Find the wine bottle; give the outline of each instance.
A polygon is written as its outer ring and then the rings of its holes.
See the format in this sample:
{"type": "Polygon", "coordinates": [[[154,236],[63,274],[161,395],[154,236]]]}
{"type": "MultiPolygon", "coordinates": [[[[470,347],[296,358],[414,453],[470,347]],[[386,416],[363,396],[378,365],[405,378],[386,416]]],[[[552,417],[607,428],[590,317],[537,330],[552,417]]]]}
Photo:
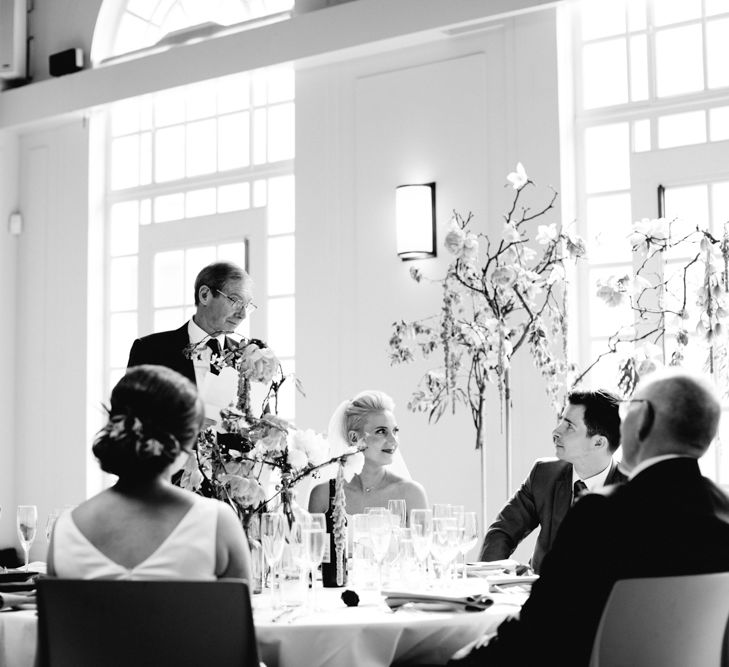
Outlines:
{"type": "Polygon", "coordinates": [[[329,487],[329,505],[325,514],[326,528],[328,535],[328,560],[325,554],[322,564],[322,581],[324,587],[340,587],[347,584],[347,558],[346,519],[343,483],[343,475],[338,475],[336,480],[330,480],[329,487]]]}

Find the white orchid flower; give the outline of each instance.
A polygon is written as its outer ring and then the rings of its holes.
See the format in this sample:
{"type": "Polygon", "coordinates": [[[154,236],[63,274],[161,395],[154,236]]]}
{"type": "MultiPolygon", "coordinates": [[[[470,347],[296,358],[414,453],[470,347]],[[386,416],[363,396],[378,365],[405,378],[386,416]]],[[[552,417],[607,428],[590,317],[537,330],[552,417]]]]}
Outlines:
{"type": "Polygon", "coordinates": [[[507,176],[507,180],[513,185],[513,189],[517,190],[523,187],[527,183],[528,179],[525,169],[521,162],[518,162],[516,166],[516,172],[510,172],[507,176]]]}

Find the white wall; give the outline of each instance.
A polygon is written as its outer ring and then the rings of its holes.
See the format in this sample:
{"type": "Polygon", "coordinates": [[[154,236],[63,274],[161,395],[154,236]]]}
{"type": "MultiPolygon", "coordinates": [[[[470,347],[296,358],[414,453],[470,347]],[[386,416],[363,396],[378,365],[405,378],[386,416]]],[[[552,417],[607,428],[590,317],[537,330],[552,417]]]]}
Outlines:
{"type": "MultiPolygon", "coordinates": [[[[442,276],[448,259],[441,245],[452,209],[475,212],[482,231],[499,234],[512,191],[504,189],[505,175],[521,159],[535,180],[558,187],[559,170],[554,13],[550,10],[504,22],[495,29],[387,54],[324,67],[299,70],[297,74],[297,368],[308,395],[297,403],[298,422],[324,429],[331,411],[342,399],[366,388],[381,388],[395,397],[402,434],[402,449],[413,476],[425,485],[431,502],[453,502],[480,509],[478,452],[474,451],[475,432],[466,409],[445,417],[436,425],[428,425],[425,415],[407,412],[406,402],[428,364],[390,367],[387,357],[391,322],[438,313],[439,290],[410,280],[409,267],[415,265],[432,277],[442,276]],[[394,193],[397,184],[436,181],[439,258],[403,264],[395,254],[394,193]]],[[[554,421],[541,382],[524,348],[514,370],[514,485],[524,478],[534,458],[552,454],[550,431],[554,421]]],[[[495,393],[490,403],[488,497],[490,519],[507,497],[499,402],[495,393]]]]}
{"type": "MultiPolygon", "coordinates": [[[[429,43],[395,48],[390,40],[385,53],[317,66],[303,63],[297,77],[297,369],[308,395],[297,404],[298,424],[323,430],[336,403],[363,388],[380,387],[394,396],[403,433],[403,449],[414,476],[426,485],[431,502],[448,501],[479,507],[478,454],[473,450],[474,432],[466,411],[447,416],[436,426],[406,410],[407,399],[427,365],[389,367],[387,346],[391,321],[437,312],[437,291],[413,283],[394,249],[394,186],[424,180],[436,180],[440,242],[451,210],[474,211],[485,231],[497,231],[511,192],[503,187],[505,174],[521,159],[535,180],[559,188],[559,155],[554,11],[550,9],[508,20],[475,33],[450,38],[435,30],[429,43]]],[[[0,466],[0,500],[7,508],[0,522],[0,544],[16,543],[8,509],[21,502],[38,503],[42,520],[53,506],[79,502],[86,493],[86,413],[96,409],[85,392],[87,291],[98,276],[88,276],[86,259],[89,234],[88,132],[80,120],[22,136],[17,157],[12,138],[0,138],[0,216],[17,202],[26,220],[26,232],[16,241],[0,231],[1,284],[8,305],[17,297],[14,331],[1,330],[0,342],[17,343],[16,354],[0,351],[9,367],[16,357],[17,377],[5,372],[0,380],[0,448],[14,440],[15,466],[0,466]],[[19,172],[20,188],[5,174],[19,172]]],[[[554,420],[530,360],[522,355],[514,368],[514,482],[523,478],[534,458],[552,453],[549,431],[554,420]]],[[[36,22],[44,43],[36,46],[36,57],[70,46],[76,27],[51,34],[54,23],[62,27],[64,8],[83,15],[86,32],[99,0],[66,1],[36,2],[36,22]]],[[[492,515],[505,500],[503,436],[499,428],[499,405],[495,395],[490,403],[488,499],[492,515]]],[[[443,272],[447,259],[439,248],[440,258],[416,263],[433,277],[443,272]]],[[[41,535],[34,555],[43,557],[46,543],[41,535]]]]}

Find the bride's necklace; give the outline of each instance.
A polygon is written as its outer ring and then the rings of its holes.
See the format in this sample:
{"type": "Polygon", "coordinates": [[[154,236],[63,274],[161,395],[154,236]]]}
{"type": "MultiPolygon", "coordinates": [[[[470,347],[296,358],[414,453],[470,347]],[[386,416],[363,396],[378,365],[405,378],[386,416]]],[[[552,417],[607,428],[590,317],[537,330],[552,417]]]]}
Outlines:
{"type": "Polygon", "coordinates": [[[360,482],[363,492],[367,494],[371,493],[374,490],[380,488],[387,477],[387,471],[385,471],[381,478],[376,482],[366,487],[362,477],[360,475],[360,482]]]}

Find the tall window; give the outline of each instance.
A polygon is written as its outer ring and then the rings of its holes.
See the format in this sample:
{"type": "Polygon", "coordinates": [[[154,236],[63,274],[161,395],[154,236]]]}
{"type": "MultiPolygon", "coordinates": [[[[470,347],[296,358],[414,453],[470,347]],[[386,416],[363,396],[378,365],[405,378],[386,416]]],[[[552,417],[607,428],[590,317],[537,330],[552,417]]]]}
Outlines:
{"type": "MultiPolygon", "coordinates": [[[[597,282],[609,275],[633,272],[633,259],[627,239],[633,219],[658,216],[657,186],[665,188],[665,218],[678,218],[690,226],[703,225],[721,235],[724,223],[729,220],[729,164],[726,160],[729,135],[729,5],[725,0],[583,0],[572,5],[575,81],[578,212],[590,250],[589,265],[579,287],[583,330],[581,357],[589,360],[605,349],[606,337],[614,331],[615,312],[594,298],[597,282]]],[[[729,483],[729,459],[721,445],[701,460],[706,473],[723,483],[729,483]]],[[[614,355],[600,363],[593,384],[615,385],[617,360],[614,355]]],[[[666,258],[668,268],[683,258],[673,256],[666,258]]],[[[721,440],[729,444],[727,418],[721,440]]],[[[703,360],[687,359],[699,371],[703,360]]],[[[620,313],[623,322],[630,313],[620,313]]]]}
{"type": "MultiPolygon", "coordinates": [[[[294,264],[294,73],[292,67],[279,67],[174,89],[118,103],[111,108],[108,117],[107,223],[108,227],[107,388],[111,388],[124,371],[130,346],[136,336],[181,326],[193,313],[194,279],[201,268],[214,260],[229,259],[246,268],[253,278],[255,299],[260,307],[238,332],[266,339],[282,361],[286,372],[294,372],[294,264]]],[[[294,417],[294,398],[291,392],[281,397],[280,414],[294,417]]]]}

